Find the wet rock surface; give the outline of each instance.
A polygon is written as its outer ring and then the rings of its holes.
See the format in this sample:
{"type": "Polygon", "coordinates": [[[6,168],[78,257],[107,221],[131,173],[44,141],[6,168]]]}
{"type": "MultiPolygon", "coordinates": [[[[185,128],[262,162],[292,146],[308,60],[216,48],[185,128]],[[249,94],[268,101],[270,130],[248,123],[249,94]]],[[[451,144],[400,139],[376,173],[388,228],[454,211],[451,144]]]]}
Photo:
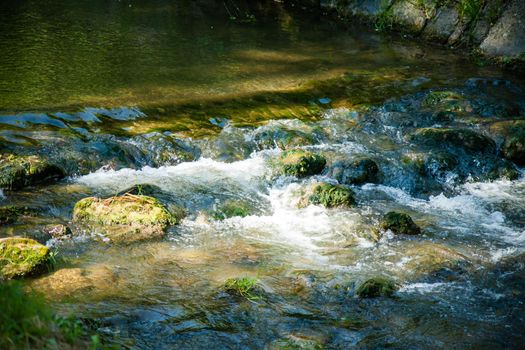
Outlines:
{"type": "Polygon", "coordinates": [[[50,264],[50,250],[45,246],[31,239],[19,237],[0,238],[0,275],[2,279],[19,278],[38,274],[46,271],[47,264],[50,264]]]}
{"type": "Polygon", "coordinates": [[[93,197],[85,198],[78,202],[75,206],[73,214],[73,221],[78,224],[89,224],[97,226],[102,230],[104,236],[113,242],[128,243],[146,239],[157,238],[163,236],[168,225],[177,223],[177,219],[159,202],[155,198],[141,195],[133,195],[128,193],[122,196],[111,197],[106,199],[102,199],[93,197]]]}

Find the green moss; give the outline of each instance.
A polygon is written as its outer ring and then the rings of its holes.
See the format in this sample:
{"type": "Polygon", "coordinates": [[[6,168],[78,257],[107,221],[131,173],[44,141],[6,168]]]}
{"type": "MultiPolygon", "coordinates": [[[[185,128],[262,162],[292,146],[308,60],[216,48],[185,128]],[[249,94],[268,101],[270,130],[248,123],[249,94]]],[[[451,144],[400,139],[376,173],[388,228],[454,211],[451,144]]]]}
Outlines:
{"type": "Polygon", "coordinates": [[[455,92],[451,91],[444,90],[444,91],[440,90],[438,91],[433,91],[429,92],[422,102],[422,107],[433,107],[431,108],[440,107],[444,107],[448,111],[453,111],[458,109],[458,102],[464,100],[463,96],[455,92]]]}
{"type": "Polygon", "coordinates": [[[256,288],[258,283],[256,278],[250,277],[243,277],[241,278],[233,278],[229,279],[225,282],[224,287],[225,291],[230,294],[238,296],[243,297],[251,301],[261,300],[261,297],[257,295],[257,291],[256,288]]]}
{"type": "Polygon", "coordinates": [[[420,228],[414,223],[412,219],[408,214],[396,212],[392,212],[387,213],[383,218],[380,225],[382,229],[386,230],[390,230],[396,234],[403,234],[414,235],[420,233],[420,228]]]}
{"type": "Polygon", "coordinates": [[[346,187],[339,185],[333,185],[325,183],[321,183],[314,188],[313,193],[309,198],[309,202],[313,204],[321,204],[327,208],[340,207],[344,206],[349,207],[355,206],[356,202],[355,200],[355,196],[352,190],[346,187]]]}
{"type": "Polygon", "coordinates": [[[356,289],[356,293],[359,297],[364,298],[372,298],[384,296],[389,297],[393,295],[398,288],[396,284],[392,281],[388,279],[381,277],[375,277],[367,280],[363,283],[356,289]]]}
{"type": "Polygon", "coordinates": [[[0,155],[0,188],[14,190],[31,185],[45,182],[50,180],[64,177],[65,173],[63,169],[37,156],[17,156],[10,154],[0,155]]]}
{"type": "Polygon", "coordinates": [[[280,171],[284,175],[302,177],[318,174],[323,170],[326,164],[326,159],[321,155],[298,149],[294,149],[282,153],[277,163],[280,171]]]}
{"type": "Polygon", "coordinates": [[[462,149],[469,153],[495,153],[496,145],[492,139],[469,129],[458,129],[436,128],[423,128],[418,130],[410,137],[411,141],[427,147],[441,149],[445,146],[451,148],[462,149]]]}
{"type": "Polygon", "coordinates": [[[244,201],[238,200],[227,200],[218,206],[217,210],[212,213],[212,217],[217,220],[223,220],[227,218],[236,217],[245,217],[249,215],[253,212],[253,207],[248,203],[244,201]]]}
{"type": "Polygon", "coordinates": [[[0,239],[0,270],[2,278],[7,279],[22,277],[44,271],[46,267],[51,261],[51,255],[49,249],[45,246],[31,239],[18,237],[11,237],[0,239]]]}
{"type": "Polygon", "coordinates": [[[73,213],[73,221],[79,224],[89,224],[102,227],[109,238],[116,241],[131,241],[145,239],[163,235],[165,230],[169,225],[177,223],[177,218],[171,213],[156,199],[152,197],[146,196],[126,194],[127,195],[111,197],[106,199],[101,199],[93,197],[85,198],[76,203],[73,213]]]}

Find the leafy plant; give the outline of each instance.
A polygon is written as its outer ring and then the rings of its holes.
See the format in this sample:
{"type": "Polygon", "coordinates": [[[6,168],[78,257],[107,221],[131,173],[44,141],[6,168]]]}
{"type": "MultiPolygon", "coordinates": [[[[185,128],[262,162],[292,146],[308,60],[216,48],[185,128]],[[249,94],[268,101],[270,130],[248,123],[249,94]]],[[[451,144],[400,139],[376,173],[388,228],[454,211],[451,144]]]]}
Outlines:
{"type": "Polygon", "coordinates": [[[240,278],[234,278],[228,279],[225,283],[224,287],[226,291],[231,294],[240,296],[245,298],[251,301],[255,301],[263,299],[260,296],[256,295],[257,279],[253,277],[244,277],[240,278]]]}

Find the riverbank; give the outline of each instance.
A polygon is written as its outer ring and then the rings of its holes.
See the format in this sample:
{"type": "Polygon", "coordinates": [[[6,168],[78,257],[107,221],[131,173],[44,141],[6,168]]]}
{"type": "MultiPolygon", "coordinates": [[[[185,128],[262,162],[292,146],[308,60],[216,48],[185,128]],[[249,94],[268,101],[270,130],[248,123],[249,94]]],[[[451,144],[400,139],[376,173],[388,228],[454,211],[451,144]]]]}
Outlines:
{"type": "MultiPolygon", "coordinates": [[[[525,2],[518,0],[322,0],[313,7],[320,6],[321,11],[326,15],[334,15],[343,20],[351,22],[356,21],[364,22],[378,31],[398,32],[413,39],[436,43],[455,49],[467,49],[475,62],[480,65],[495,63],[511,70],[523,73],[525,69],[525,2]]],[[[304,1],[307,5],[312,6],[312,1],[304,1]]]]}

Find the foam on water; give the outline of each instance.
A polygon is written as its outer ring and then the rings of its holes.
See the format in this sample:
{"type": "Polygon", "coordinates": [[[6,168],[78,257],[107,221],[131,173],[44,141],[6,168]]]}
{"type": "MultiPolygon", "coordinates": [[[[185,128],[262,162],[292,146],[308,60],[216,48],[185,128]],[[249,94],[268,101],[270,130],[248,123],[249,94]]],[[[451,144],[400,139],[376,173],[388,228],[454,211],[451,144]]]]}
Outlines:
{"type": "Polygon", "coordinates": [[[159,186],[164,190],[177,194],[202,186],[207,186],[211,189],[227,189],[229,184],[235,187],[256,188],[258,179],[263,178],[267,171],[263,156],[255,156],[246,160],[230,163],[224,163],[204,158],[194,162],[185,162],[175,166],[164,166],[159,168],[145,167],[141,169],[102,170],[79,177],[75,181],[95,189],[117,192],[135,184],[147,183],[159,186]]]}

